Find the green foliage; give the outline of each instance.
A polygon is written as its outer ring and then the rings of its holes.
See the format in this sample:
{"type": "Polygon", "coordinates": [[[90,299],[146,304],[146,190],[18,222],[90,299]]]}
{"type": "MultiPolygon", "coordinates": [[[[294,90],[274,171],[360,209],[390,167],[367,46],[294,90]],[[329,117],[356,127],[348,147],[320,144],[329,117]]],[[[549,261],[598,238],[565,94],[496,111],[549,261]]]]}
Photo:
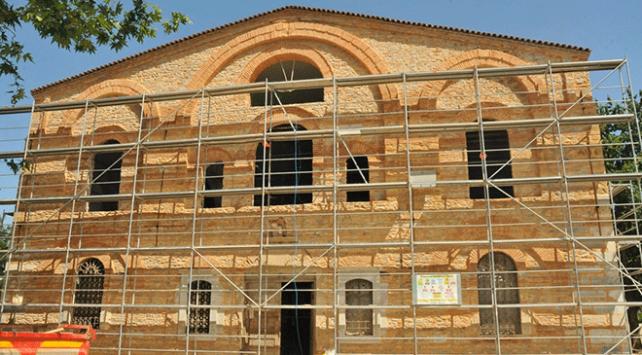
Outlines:
{"type": "Polygon", "coordinates": [[[13,159],[5,159],[4,161],[5,163],[12,171],[15,174],[22,171],[29,171],[29,170],[31,166],[30,162],[27,160],[23,160],[17,161],[13,159]]]}
{"type": "MultiPolygon", "coordinates": [[[[11,234],[11,227],[3,224],[0,228],[0,275],[4,275],[6,261],[6,257],[5,253],[9,247],[9,245],[11,234]]],[[[3,284],[0,280],[0,286],[3,284]]]]}
{"type": "MultiPolygon", "coordinates": [[[[636,168],[633,156],[638,156],[638,167],[641,171],[640,161],[642,157],[639,144],[633,145],[629,142],[640,142],[638,124],[642,125],[641,101],[642,91],[637,95],[627,94],[624,101],[616,102],[609,97],[605,103],[598,106],[599,115],[608,115],[637,112],[637,122],[612,124],[604,125],[601,131],[601,138],[606,170],[610,173],[636,172],[636,168]]],[[[632,202],[640,203],[640,192],[637,184],[632,184],[630,189],[613,196],[615,215],[620,216],[624,215],[632,209],[632,202]]],[[[627,234],[636,234],[636,226],[630,218],[623,221],[617,221],[618,230],[627,234]]],[[[642,228],[641,224],[638,229],[642,228]]]]}
{"type": "MultiPolygon", "coordinates": [[[[639,142],[640,138],[638,134],[637,126],[634,121],[630,126],[626,123],[610,124],[603,126],[601,133],[601,139],[604,146],[603,150],[605,159],[605,163],[607,171],[612,173],[629,172],[634,172],[635,168],[633,159],[633,148],[635,152],[640,157],[640,145],[633,146],[625,143],[630,142],[632,137],[633,142],[639,142]]],[[[642,127],[642,114],[640,111],[642,104],[642,89],[638,95],[633,95],[629,92],[625,98],[625,102],[616,102],[608,97],[607,102],[598,106],[598,111],[600,115],[606,115],[621,114],[629,112],[637,112],[637,121],[642,127]]]]}
{"type": "Polygon", "coordinates": [[[155,37],[157,33],[155,26],[160,24],[165,33],[176,32],[180,26],[190,22],[189,18],[181,13],[171,12],[169,19],[164,19],[160,8],[143,0],[131,0],[131,5],[126,8],[120,0],[28,0],[24,6],[13,6],[5,0],[0,0],[0,76],[9,76],[13,79],[8,92],[12,95],[12,105],[26,96],[18,66],[22,62],[32,62],[33,58],[16,38],[16,31],[25,24],[31,24],[43,39],[49,39],[57,47],[84,53],[94,53],[98,46],[107,46],[117,51],[125,47],[132,39],[140,43],[147,38],[155,37]]]}

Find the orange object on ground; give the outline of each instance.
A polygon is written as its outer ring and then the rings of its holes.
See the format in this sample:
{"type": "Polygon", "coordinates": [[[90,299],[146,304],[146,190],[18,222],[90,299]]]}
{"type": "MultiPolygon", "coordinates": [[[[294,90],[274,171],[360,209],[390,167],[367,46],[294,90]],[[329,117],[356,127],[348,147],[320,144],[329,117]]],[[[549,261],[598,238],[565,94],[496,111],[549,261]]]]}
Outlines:
{"type": "Polygon", "coordinates": [[[23,355],[58,354],[72,354],[85,355],[89,354],[90,341],[95,339],[96,331],[89,325],[64,325],[63,327],[52,331],[41,333],[4,331],[0,333],[0,354],[23,355]]]}

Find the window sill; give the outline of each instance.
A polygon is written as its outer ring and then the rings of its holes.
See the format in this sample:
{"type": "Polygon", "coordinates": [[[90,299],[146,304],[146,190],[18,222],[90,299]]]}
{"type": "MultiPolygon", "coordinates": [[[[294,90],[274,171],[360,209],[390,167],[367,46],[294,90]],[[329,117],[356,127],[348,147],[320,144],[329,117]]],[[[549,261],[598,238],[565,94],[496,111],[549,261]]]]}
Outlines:
{"type": "Polygon", "coordinates": [[[377,343],[381,343],[383,338],[376,333],[380,333],[376,331],[375,330],[375,335],[361,336],[349,336],[344,334],[339,337],[342,343],[365,344],[377,343]]]}

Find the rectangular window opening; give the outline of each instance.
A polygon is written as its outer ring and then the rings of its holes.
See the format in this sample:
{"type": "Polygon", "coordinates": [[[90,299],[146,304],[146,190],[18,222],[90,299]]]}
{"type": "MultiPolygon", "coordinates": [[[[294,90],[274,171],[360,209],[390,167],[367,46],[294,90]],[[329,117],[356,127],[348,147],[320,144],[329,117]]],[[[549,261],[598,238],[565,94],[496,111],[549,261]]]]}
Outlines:
{"type": "MultiPolygon", "coordinates": [[[[364,156],[356,156],[346,159],[346,184],[360,184],[369,183],[369,171],[368,158],[364,156]]],[[[349,202],[370,201],[370,195],[369,190],[363,190],[361,191],[348,191],[346,200],[349,202]]]]}
{"type": "MultiPolygon", "coordinates": [[[[513,177],[511,164],[501,167],[510,160],[510,149],[509,145],[508,134],[506,130],[497,130],[495,131],[484,131],[485,157],[488,177],[493,176],[493,179],[509,179],[513,177]]],[[[482,168],[482,152],[479,132],[466,132],[467,155],[468,163],[468,176],[470,180],[479,180],[483,179],[482,168]]],[[[484,186],[471,186],[469,189],[469,195],[471,199],[484,199],[484,186]]],[[[494,187],[489,187],[489,198],[493,199],[498,198],[507,198],[506,194],[494,187]]],[[[508,195],[514,196],[513,186],[500,186],[508,195]]]]}
{"type": "MultiPolygon", "coordinates": [[[[210,165],[206,168],[205,181],[205,191],[221,190],[223,187],[223,182],[224,164],[221,162],[217,162],[210,165]]],[[[204,198],[203,205],[204,208],[217,208],[222,207],[222,196],[208,196],[204,198]]]]}

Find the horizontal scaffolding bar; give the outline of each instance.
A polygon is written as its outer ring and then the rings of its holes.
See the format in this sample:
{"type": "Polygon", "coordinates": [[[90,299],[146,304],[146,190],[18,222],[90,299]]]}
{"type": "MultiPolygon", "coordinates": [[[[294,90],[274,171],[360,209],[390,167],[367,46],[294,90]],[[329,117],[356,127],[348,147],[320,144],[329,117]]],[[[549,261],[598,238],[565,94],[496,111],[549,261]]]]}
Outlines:
{"type": "MultiPolygon", "coordinates": [[[[423,81],[473,79],[476,75],[480,78],[488,78],[504,76],[542,75],[552,71],[552,73],[561,73],[585,71],[611,70],[619,67],[626,63],[626,59],[615,59],[614,60],[584,61],[544,64],[498,68],[487,68],[469,69],[440,72],[426,72],[366,75],[345,78],[296,80],[290,81],[269,83],[269,87],[273,90],[309,89],[313,88],[332,87],[336,81],[337,87],[343,87],[397,83],[423,81]]],[[[136,95],[77,101],[48,103],[31,106],[24,106],[4,107],[0,108],[0,115],[35,112],[55,111],[77,109],[83,109],[88,104],[93,107],[136,104],[141,102],[143,95],[136,95]]],[[[265,92],[265,83],[260,82],[209,89],[181,91],[156,94],[145,94],[145,102],[158,102],[197,98],[204,90],[205,96],[221,96],[237,94],[265,92]]]]}
{"type": "MultiPolygon", "coordinates": [[[[357,243],[284,243],[264,244],[263,248],[276,250],[283,249],[319,249],[323,250],[333,247],[345,249],[368,249],[391,248],[410,248],[410,241],[403,242],[379,242],[357,243]]],[[[76,254],[89,253],[87,254],[124,252],[130,249],[130,252],[157,252],[161,251],[174,252],[188,252],[192,250],[191,246],[159,246],[157,247],[132,247],[76,248],[70,248],[69,252],[76,254]]],[[[568,237],[552,237],[550,238],[508,239],[494,239],[495,244],[509,245],[520,244],[536,244],[541,247],[547,244],[568,243],[568,237]]],[[[488,245],[488,240],[462,240],[426,241],[418,240],[414,241],[415,246],[437,247],[442,246],[472,246],[479,247],[488,245]]],[[[642,237],[638,235],[631,235],[627,236],[599,236],[575,237],[574,239],[585,243],[596,242],[609,242],[639,241],[642,237]]],[[[209,251],[246,250],[259,249],[261,244],[235,244],[233,245],[218,245],[196,246],[193,249],[205,252],[209,251]]],[[[63,248],[37,249],[16,249],[11,252],[18,254],[48,254],[65,253],[67,249],[63,248]]]]}
{"type": "MultiPolygon", "coordinates": [[[[559,120],[562,126],[624,123],[631,122],[634,118],[634,114],[617,114],[604,116],[600,115],[566,117],[559,120]]],[[[478,131],[479,123],[471,122],[469,123],[413,124],[408,125],[410,133],[440,132],[449,131],[478,131]]],[[[483,122],[484,128],[493,129],[524,128],[545,127],[555,122],[555,118],[541,118],[483,122]]],[[[271,141],[276,141],[298,139],[330,138],[334,135],[332,129],[321,129],[317,130],[269,132],[265,136],[271,141]]],[[[263,141],[264,134],[253,134],[211,137],[201,137],[201,145],[222,145],[235,144],[258,143],[263,141]]],[[[191,147],[198,145],[199,138],[191,138],[179,140],[149,141],[141,142],[141,146],[147,149],[158,148],[168,148],[191,147]]],[[[83,146],[83,152],[94,153],[126,151],[132,149],[137,143],[121,143],[90,146],[83,146]]],[[[360,127],[360,136],[384,134],[401,134],[405,131],[403,125],[394,125],[379,127],[360,127]]],[[[61,155],[75,153],[79,150],[79,146],[68,148],[59,148],[28,150],[27,156],[32,157],[61,155]]],[[[19,158],[24,156],[24,151],[13,151],[9,152],[0,152],[0,159],[19,158]]]]}
{"type": "MultiPolygon", "coordinates": [[[[627,180],[642,180],[642,173],[631,173],[595,174],[569,176],[563,177],[559,176],[493,179],[487,180],[498,186],[505,186],[554,183],[566,180],[570,182],[616,181],[627,180]]],[[[254,194],[261,194],[262,188],[236,188],[232,189],[185,191],[140,193],[134,194],[134,198],[151,200],[169,198],[188,198],[193,197],[195,193],[199,196],[220,196],[254,194]]],[[[360,184],[337,184],[337,191],[352,191],[375,190],[400,189],[409,187],[408,181],[398,182],[364,183],[360,184]]],[[[326,192],[330,192],[334,189],[332,185],[303,185],[301,186],[279,186],[265,187],[264,192],[271,194],[326,192]]],[[[122,201],[131,199],[132,194],[115,194],[113,195],[85,195],[76,197],[76,200],[88,202],[109,201],[122,201]]],[[[33,204],[42,203],[64,203],[71,200],[74,196],[55,196],[53,197],[43,197],[21,198],[21,203],[33,204]]],[[[437,186],[465,185],[470,186],[484,186],[484,180],[447,180],[435,182],[437,186]]],[[[0,205],[12,205],[16,203],[17,199],[0,199],[0,205]]]]}

